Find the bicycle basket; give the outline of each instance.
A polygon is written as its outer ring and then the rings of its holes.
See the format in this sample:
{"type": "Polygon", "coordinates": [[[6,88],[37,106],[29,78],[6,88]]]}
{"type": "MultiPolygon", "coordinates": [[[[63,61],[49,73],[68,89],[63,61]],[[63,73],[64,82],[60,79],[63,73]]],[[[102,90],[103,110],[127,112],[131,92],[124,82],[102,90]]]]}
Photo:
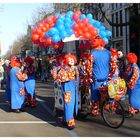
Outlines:
{"type": "Polygon", "coordinates": [[[115,100],[119,100],[122,96],[126,94],[126,84],[123,78],[122,80],[120,77],[115,78],[117,79],[110,81],[112,82],[108,82],[108,93],[110,98],[114,98],[115,100]]]}

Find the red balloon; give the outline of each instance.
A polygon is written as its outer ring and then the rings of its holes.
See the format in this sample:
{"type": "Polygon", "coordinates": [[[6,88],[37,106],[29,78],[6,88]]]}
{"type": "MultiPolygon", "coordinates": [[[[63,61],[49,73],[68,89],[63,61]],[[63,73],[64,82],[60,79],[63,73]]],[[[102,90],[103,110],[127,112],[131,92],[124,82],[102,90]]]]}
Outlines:
{"type": "Polygon", "coordinates": [[[74,24],[72,27],[73,30],[76,31],[79,29],[79,25],[78,24],[74,24]]]}
{"type": "Polygon", "coordinates": [[[83,30],[83,34],[84,33],[89,31],[88,27],[83,27],[82,32],[83,30]]]}
{"type": "Polygon", "coordinates": [[[91,34],[92,33],[86,32],[85,31],[84,36],[86,39],[90,39],[92,37],[91,34]]]}
{"type": "Polygon", "coordinates": [[[77,31],[76,33],[75,31],[75,37],[79,38],[80,36],[77,31]]]}
{"type": "Polygon", "coordinates": [[[42,34],[42,30],[41,29],[37,29],[36,32],[36,34],[41,35],[42,34]]]}
{"type": "Polygon", "coordinates": [[[33,42],[34,41],[38,41],[39,39],[39,35],[37,34],[33,34],[31,38],[33,42]]]}
{"type": "Polygon", "coordinates": [[[32,34],[36,34],[37,33],[37,29],[36,28],[32,30],[32,34]]]}
{"type": "Polygon", "coordinates": [[[45,22],[49,24],[49,25],[53,24],[53,18],[51,17],[47,17],[45,21],[47,21],[45,22]]]}
{"type": "Polygon", "coordinates": [[[50,29],[50,25],[47,23],[45,23],[44,27],[46,28],[46,32],[50,29]]]}
{"type": "Polygon", "coordinates": [[[37,23],[37,27],[39,28],[43,26],[43,24],[41,23],[37,23]]]}
{"type": "Polygon", "coordinates": [[[58,18],[56,15],[54,16],[53,17],[53,21],[55,24],[58,18]]]}
{"type": "Polygon", "coordinates": [[[98,30],[96,28],[92,28],[94,29],[90,30],[90,32],[93,37],[98,35],[98,30]]]}
{"type": "Polygon", "coordinates": [[[46,39],[45,43],[49,45],[53,44],[52,43],[52,38],[50,37],[46,39]]]}
{"type": "Polygon", "coordinates": [[[83,22],[81,22],[78,24],[80,29],[83,29],[85,26],[83,22]]]}
{"type": "Polygon", "coordinates": [[[80,36],[83,35],[83,31],[80,29],[77,31],[80,36]]]}
{"type": "Polygon", "coordinates": [[[89,21],[89,19],[88,18],[84,18],[82,21],[84,22],[82,23],[88,23],[89,21]]]}
{"type": "Polygon", "coordinates": [[[80,17],[81,16],[77,13],[74,13],[72,18],[74,19],[72,20],[78,21],[78,20],[80,17]]]}
{"type": "Polygon", "coordinates": [[[53,47],[56,51],[59,47],[59,44],[54,44],[53,47]]]}

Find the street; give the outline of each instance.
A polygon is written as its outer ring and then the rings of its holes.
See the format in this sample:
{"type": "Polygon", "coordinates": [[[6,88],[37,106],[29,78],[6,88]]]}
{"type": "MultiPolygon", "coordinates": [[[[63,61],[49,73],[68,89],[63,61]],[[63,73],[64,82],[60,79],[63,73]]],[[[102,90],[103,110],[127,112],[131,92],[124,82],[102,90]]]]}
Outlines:
{"type": "Polygon", "coordinates": [[[140,124],[139,126],[140,118],[140,114],[137,114],[135,117],[131,118],[126,118],[124,124],[118,129],[113,129],[108,127],[104,122],[101,117],[98,117],[94,118],[91,116],[89,116],[85,119],[77,119],[76,122],[76,128],[73,130],[69,130],[63,127],[60,122],[60,118],[56,118],[54,111],[54,100],[53,83],[52,81],[48,81],[48,83],[43,83],[38,81],[36,84],[36,88],[37,106],[36,108],[26,108],[26,112],[19,113],[19,114],[11,112],[8,112],[8,105],[4,100],[4,90],[0,90],[0,131],[0,137],[135,137],[133,136],[138,137],[140,136],[139,130],[140,132],[140,124]]]}

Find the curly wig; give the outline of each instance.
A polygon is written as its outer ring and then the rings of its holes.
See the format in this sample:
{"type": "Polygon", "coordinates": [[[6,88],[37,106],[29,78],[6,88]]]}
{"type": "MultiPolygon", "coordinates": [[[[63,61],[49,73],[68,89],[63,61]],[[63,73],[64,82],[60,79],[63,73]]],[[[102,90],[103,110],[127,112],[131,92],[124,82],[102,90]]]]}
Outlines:
{"type": "Polygon", "coordinates": [[[11,60],[11,67],[20,67],[21,63],[20,64],[20,59],[16,56],[12,56],[10,62],[11,60]]]}
{"type": "Polygon", "coordinates": [[[132,64],[137,63],[137,59],[138,59],[135,53],[129,53],[126,55],[126,60],[127,58],[128,62],[132,64]]]}
{"type": "Polygon", "coordinates": [[[112,56],[117,56],[118,58],[118,51],[116,49],[112,48],[111,48],[110,52],[112,56]]]}
{"type": "Polygon", "coordinates": [[[24,62],[29,63],[31,65],[33,65],[34,61],[31,57],[26,57],[24,60],[24,62]]]}
{"type": "Polygon", "coordinates": [[[67,65],[69,64],[69,58],[72,58],[74,60],[74,64],[78,63],[77,62],[77,59],[75,55],[71,54],[66,54],[64,58],[64,64],[67,65]]]}
{"type": "Polygon", "coordinates": [[[96,38],[92,40],[91,41],[91,48],[94,49],[98,47],[105,47],[105,43],[104,40],[99,37],[97,38],[96,38]]]}

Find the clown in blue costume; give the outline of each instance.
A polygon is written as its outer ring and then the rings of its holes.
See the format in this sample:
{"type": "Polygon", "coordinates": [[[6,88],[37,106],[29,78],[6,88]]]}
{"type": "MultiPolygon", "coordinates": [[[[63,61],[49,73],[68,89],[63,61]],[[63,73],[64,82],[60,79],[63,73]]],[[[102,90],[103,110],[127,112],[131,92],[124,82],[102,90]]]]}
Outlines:
{"type": "Polygon", "coordinates": [[[99,88],[102,84],[108,80],[109,73],[110,67],[110,63],[111,55],[109,51],[102,47],[106,46],[105,45],[104,42],[101,38],[98,38],[94,39],[91,43],[92,49],[91,53],[94,59],[93,63],[92,64],[92,79],[93,81],[91,85],[91,93],[92,105],[91,109],[93,117],[94,116],[95,116],[99,114],[99,105],[100,95],[99,88]]]}
{"type": "Polygon", "coordinates": [[[28,76],[28,78],[25,82],[26,95],[26,99],[25,102],[26,106],[36,107],[34,106],[36,106],[35,95],[35,69],[33,65],[34,62],[32,58],[28,57],[26,58],[25,58],[24,62],[26,63],[25,66],[25,70],[28,76]]]}
{"type": "Polygon", "coordinates": [[[68,54],[64,56],[64,65],[62,66],[61,67],[56,76],[58,81],[61,82],[63,96],[64,102],[64,117],[65,123],[68,128],[69,129],[73,129],[75,126],[75,122],[74,118],[77,114],[78,110],[78,88],[77,90],[78,84],[78,68],[75,66],[74,65],[76,62],[76,57],[74,55],[68,54]]]}
{"type": "Polygon", "coordinates": [[[11,59],[11,64],[12,68],[10,72],[10,80],[11,96],[11,107],[14,111],[15,109],[15,112],[19,113],[20,111],[20,109],[22,109],[25,97],[24,84],[24,82],[23,81],[27,79],[27,75],[24,73],[22,73],[22,70],[18,67],[20,67],[20,63],[19,59],[15,56],[14,55],[11,59]]]}
{"type": "Polygon", "coordinates": [[[137,56],[133,53],[129,53],[128,55],[127,53],[126,59],[127,57],[128,64],[126,70],[126,80],[128,89],[129,101],[130,106],[129,107],[129,112],[133,115],[138,112],[140,111],[140,70],[137,64],[136,65],[137,61],[137,56]]]}

